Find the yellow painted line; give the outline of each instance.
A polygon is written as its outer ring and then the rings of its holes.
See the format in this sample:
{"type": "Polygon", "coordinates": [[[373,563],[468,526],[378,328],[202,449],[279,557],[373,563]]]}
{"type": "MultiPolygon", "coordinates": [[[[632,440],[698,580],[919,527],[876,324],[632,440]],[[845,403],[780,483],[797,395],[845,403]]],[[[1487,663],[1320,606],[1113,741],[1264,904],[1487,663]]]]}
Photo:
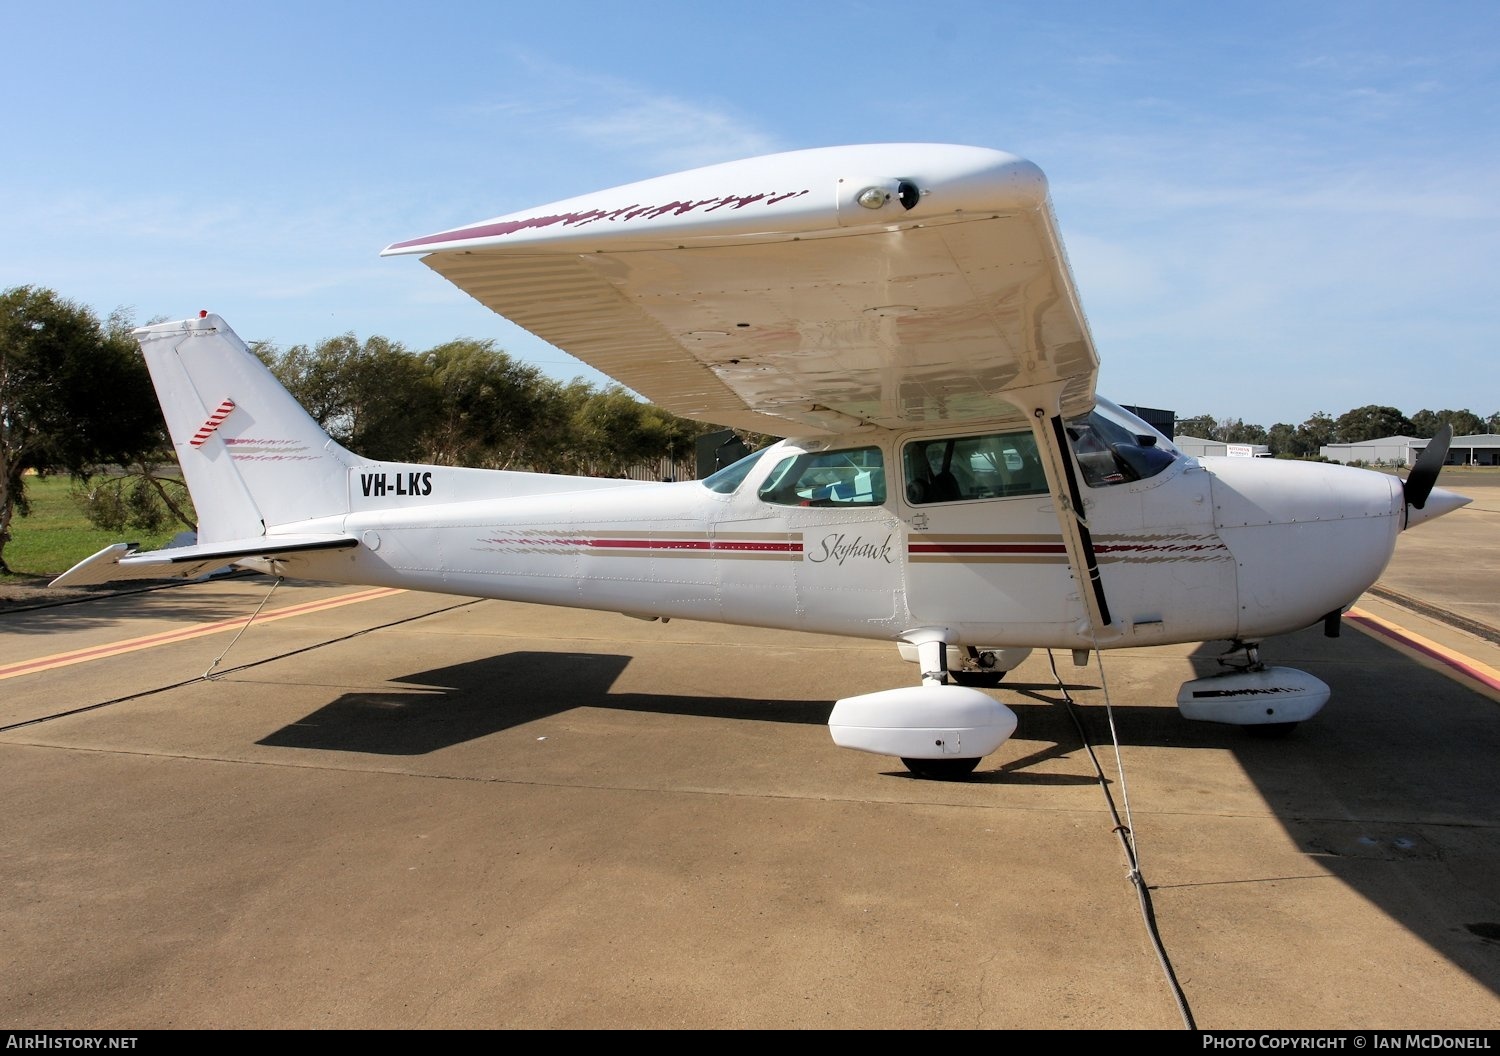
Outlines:
{"type": "Polygon", "coordinates": [[[1392,643],[1405,654],[1411,656],[1430,668],[1454,676],[1460,681],[1477,689],[1494,700],[1500,701],[1500,671],[1481,662],[1356,607],[1348,610],[1345,617],[1362,631],[1376,638],[1392,643]]]}
{"type": "MultiPolygon", "coordinates": [[[[212,622],[108,644],[42,657],[0,667],[0,680],[45,671],[242,628],[250,622],[251,617],[247,616],[212,622]]],[[[254,617],[254,622],[262,623],[304,615],[402,593],[401,588],[376,588],[313,602],[303,603],[269,611],[254,617]]]]}

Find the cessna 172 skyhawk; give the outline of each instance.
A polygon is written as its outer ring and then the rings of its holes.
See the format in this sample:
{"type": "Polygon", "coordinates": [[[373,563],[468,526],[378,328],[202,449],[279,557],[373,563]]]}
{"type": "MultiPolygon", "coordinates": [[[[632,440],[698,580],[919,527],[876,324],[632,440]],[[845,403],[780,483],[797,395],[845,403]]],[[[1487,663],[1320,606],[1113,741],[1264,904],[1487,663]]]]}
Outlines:
{"type": "Polygon", "coordinates": [[[980,687],[1039,646],[1074,651],[1227,640],[1224,672],[1185,684],[1177,703],[1188,718],[1283,729],[1318,712],[1330,690],[1310,674],[1261,664],[1260,640],[1338,618],[1384,569],[1400,531],[1469,501],[1433,487],[1447,443],[1435,440],[1406,480],[1365,470],[1289,461],[1186,457],[1163,435],[1094,393],[1098,361],[1038,167],[1010,154],[964,146],[897,144],[816,149],[768,156],[661,177],[397,243],[384,254],[413,254],[487,306],[678,415],[786,438],[701,481],[659,484],[371,461],[335,445],[216,315],[137,330],[201,524],[196,545],[142,554],[118,543],[62,575],[57,584],[198,575],[229,562],[293,577],[889,640],[920,662],[920,684],[837,700],[829,721],[837,745],[897,757],[920,776],[962,777],[1013,733],[1016,715],[980,687]]]}

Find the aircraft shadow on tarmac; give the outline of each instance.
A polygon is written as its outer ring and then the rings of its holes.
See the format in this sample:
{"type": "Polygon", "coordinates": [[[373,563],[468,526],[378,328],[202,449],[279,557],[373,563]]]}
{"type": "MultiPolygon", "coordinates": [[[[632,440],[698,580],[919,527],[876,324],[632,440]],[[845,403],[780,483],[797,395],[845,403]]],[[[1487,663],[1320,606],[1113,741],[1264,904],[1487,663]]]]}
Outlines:
{"type": "MultiPolygon", "coordinates": [[[[1111,711],[1123,747],[1172,747],[1230,751],[1286,833],[1309,859],[1309,875],[1329,872],[1492,992],[1500,994],[1500,766],[1500,715],[1491,699],[1362,633],[1346,629],[1335,642],[1316,628],[1266,641],[1264,662],[1304,669],[1331,685],[1332,699],[1324,711],[1283,737],[1269,738],[1239,728],[1184,720],[1169,701],[1116,700],[1111,711]]],[[[984,762],[972,780],[1019,784],[1025,766],[1080,746],[1072,717],[1059,703],[1056,685],[1004,685],[1001,698],[1022,716],[1018,737],[1054,744],[996,770],[984,762]],[[1036,703],[1017,704],[1016,691],[1036,703]]],[[[1068,687],[1087,702],[1072,714],[1101,755],[1110,743],[1109,715],[1093,687],[1068,687]]],[[[1190,658],[1197,676],[1215,673],[1223,642],[1201,646],[1190,658]]],[[[1267,877],[1225,877],[1222,882],[1260,882],[1267,877]]]]}
{"type": "MultiPolygon", "coordinates": [[[[1240,765],[1290,838],[1315,865],[1332,874],[1490,990],[1500,994],[1500,862],[1500,716],[1492,699],[1364,634],[1346,629],[1336,642],[1313,629],[1267,641],[1263,660],[1307,670],[1330,685],[1333,697],[1323,711],[1284,739],[1228,738],[1240,765]]],[[[1216,670],[1213,648],[1204,648],[1193,658],[1200,676],[1216,670]]]]}
{"type": "MultiPolygon", "coordinates": [[[[613,654],[520,651],[408,674],[392,679],[390,691],[344,693],[305,718],[281,728],[257,743],[267,746],[399,756],[423,755],[577,708],[586,707],[668,715],[813,725],[827,724],[833,700],[777,700],[749,697],[691,696],[612,692],[612,688],[631,658],[613,654]]],[[[979,773],[975,780],[1014,780],[1022,766],[1081,748],[1076,729],[1059,707],[1062,699],[1055,684],[1006,683],[1001,695],[1017,714],[1028,738],[1059,743],[1006,766],[1004,772],[979,773]]],[[[1094,686],[1073,683],[1071,691],[1091,692],[1094,686]]],[[[1158,708],[1127,709],[1153,717],[1158,708]]],[[[1089,782],[1092,778],[1066,778],[1064,783],[1089,782]]]]}
{"type": "MultiPolygon", "coordinates": [[[[1382,790],[1424,749],[1438,756],[1472,740],[1469,732],[1452,741],[1437,735],[1435,704],[1452,695],[1493,709],[1484,699],[1356,632],[1331,647],[1313,630],[1268,641],[1266,662],[1293,664],[1316,673],[1333,687],[1333,700],[1324,712],[1283,738],[1265,739],[1238,727],[1185,721],[1170,700],[1116,700],[1109,714],[1101,704],[1097,668],[1057,667],[1078,707],[1070,713],[1056,682],[1007,680],[995,692],[1019,716],[1018,738],[1057,746],[1010,762],[1001,773],[982,763],[974,779],[1014,777],[1028,763],[1080,748],[1079,725],[1092,745],[1110,743],[1110,714],[1123,746],[1234,750],[1242,763],[1264,773],[1268,794],[1294,797],[1307,770],[1378,771],[1382,790]],[[1418,700],[1388,701],[1409,681],[1418,700]],[[1391,678],[1392,663],[1406,671],[1400,678],[1391,678]]],[[[423,755],[580,707],[765,722],[825,724],[834,701],[825,699],[772,700],[761,697],[695,696],[613,692],[613,686],[632,658],[604,653],[517,651],[391,678],[390,691],[346,693],[259,742],[269,746],[403,756],[423,755]]],[[[1464,785],[1461,802],[1467,810],[1477,787],[1489,788],[1500,808],[1493,772],[1487,760],[1464,785]]],[[[1192,658],[1198,675],[1215,672],[1216,647],[1204,645],[1192,658]]],[[[1453,774],[1458,761],[1432,758],[1421,772],[1429,783],[1438,772],[1453,774]]]]}
{"type": "MultiPolygon", "coordinates": [[[[1334,697],[1324,712],[1279,740],[1255,737],[1236,727],[1185,721],[1169,701],[1116,700],[1111,713],[1123,746],[1230,750],[1288,834],[1310,859],[1309,868],[1331,872],[1491,990],[1500,994],[1500,825],[1499,727],[1493,701],[1355,631],[1332,643],[1311,630],[1266,642],[1266,662],[1304,668],[1330,684],[1334,697]]],[[[263,739],[261,745],[402,756],[422,755],[579,707],[779,723],[823,724],[833,702],[612,692],[630,657],[605,654],[515,652],[403,676],[389,692],[347,693],[263,739]]],[[[1109,745],[1109,716],[1098,702],[1097,670],[1060,667],[1072,697],[1085,699],[1079,708],[1067,709],[1056,684],[1006,682],[997,692],[1021,719],[1017,741],[1039,746],[1018,759],[985,761],[971,781],[1000,785],[1086,784],[1094,778],[1031,772],[1041,762],[1082,749],[1078,726],[1096,748],[1109,745]]],[[[1206,646],[1191,658],[1200,676],[1216,670],[1216,647],[1206,646]]],[[[914,779],[892,767],[891,778],[914,779]]]]}
{"type": "MultiPolygon", "coordinates": [[[[301,720],[283,727],[257,742],[265,746],[399,756],[424,755],[580,707],[711,718],[824,726],[833,701],[615,693],[611,688],[631,659],[623,655],[522,651],[408,674],[394,680],[391,691],[346,693],[301,720]],[[524,687],[524,692],[507,692],[509,686],[524,687]]],[[[1045,784],[1088,784],[1093,777],[1026,773],[1027,766],[1080,749],[1076,728],[1059,709],[1061,699],[1055,685],[1007,684],[1005,697],[1032,738],[1057,742],[996,769],[975,774],[974,781],[1045,784]]],[[[893,775],[912,780],[911,774],[899,769],[893,775]]],[[[1072,685],[1073,691],[1089,691],[1093,686],[1072,685]]]]}

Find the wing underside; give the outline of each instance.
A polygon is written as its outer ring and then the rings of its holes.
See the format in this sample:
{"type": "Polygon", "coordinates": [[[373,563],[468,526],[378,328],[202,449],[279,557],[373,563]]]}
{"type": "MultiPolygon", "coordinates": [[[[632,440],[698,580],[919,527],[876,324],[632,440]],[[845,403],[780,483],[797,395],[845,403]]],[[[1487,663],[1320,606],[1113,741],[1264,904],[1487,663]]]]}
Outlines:
{"type": "Polygon", "coordinates": [[[1007,395],[1045,385],[1059,392],[1064,413],[1083,413],[1092,403],[1098,362],[1038,171],[1010,155],[967,148],[907,147],[803,151],[753,171],[764,184],[804,190],[717,212],[730,197],[720,192],[750,179],[733,164],[648,182],[392,247],[388,252],[426,252],[424,262],[499,314],[678,415],[774,435],[809,435],[1017,417],[1007,395]],[[651,201],[653,194],[678,208],[646,214],[605,210],[606,204],[651,201]],[[885,187],[897,189],[877,206],[850,206],[852,193],[885,187]],[[890,177],[859,180],[840,173],[878,167],[890,177]],[[715,202],[701,217],[692,209],[715,202]]]}

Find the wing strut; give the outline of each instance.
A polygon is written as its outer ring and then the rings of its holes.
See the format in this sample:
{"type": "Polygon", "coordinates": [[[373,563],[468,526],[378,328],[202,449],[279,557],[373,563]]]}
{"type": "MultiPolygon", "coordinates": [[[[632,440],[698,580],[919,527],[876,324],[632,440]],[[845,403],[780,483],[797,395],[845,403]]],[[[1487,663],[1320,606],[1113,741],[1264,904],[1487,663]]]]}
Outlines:
{"type": "Polygon", "coordinates": [[[1060,407],[1063,387],[1061,383],[1025,389],[1008,396],[1027,416],[1043,462],[1070,567],[1080,591],[1096,641],[1114,637],[1119,632],[1114,628],[1085,511],[1085,503],[1076,468],[1069,455],[1065,427],[1060,407]]]}
{"type": "MultiPolygon", "coordinates": [[[[1070,562],[1077,576],[1079,563],[1083,564],[1084,577],[1090,586],[1094,602],[1090,610],[1096,629],[1107,628],[1112,622],[1089,529],[1083,512],[1085,508],[1074,462],[1064,455],[1060,460],[1068,491],[1069,503],[1073,516],[1068,519],[1060,506],[1060,519],[1073,522],[1078,538],[1079,561],[1074,561],[1073,550],[1069,549],[1070,562]]],[[[1061,415],[1051,415],[1046,417],[1055,441],[1055,450],[1060,453],[1066,451],[1066,432],[1061,415]]],[[[1065,541],[1068,532],[1064,529],[1065,541]]]]}

